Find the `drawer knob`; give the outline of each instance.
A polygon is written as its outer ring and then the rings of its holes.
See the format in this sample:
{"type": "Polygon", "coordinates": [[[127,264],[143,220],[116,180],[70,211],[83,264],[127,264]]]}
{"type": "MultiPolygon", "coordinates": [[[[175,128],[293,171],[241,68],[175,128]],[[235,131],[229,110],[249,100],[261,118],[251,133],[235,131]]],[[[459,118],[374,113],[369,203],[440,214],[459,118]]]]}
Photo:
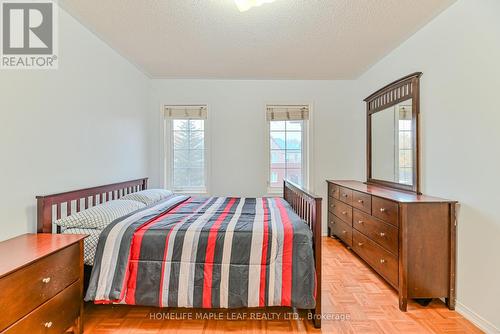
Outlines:
{"type": "Polygon", "coordinates": [[[387,210],[384,208],[380,208],[380,212],[384,212],[387,210]]]}
{"type": "Polygon", "coordinates": [[[49,328],[51,328],[53,324],[50,320],[48,323],[47,321],[44,325],[44,327],[49,328]]]}
{"type": "Polygon", "coordinates": [[[348,213],[346,211],[342,211],[342,214],[345,215],[348,213]]]}
{"type": "Polygon", "coordinates": [[[43,278],[42,281],[43,283],[48,284],[51,280],[51,278],[49,277],[45,277],[47,278],[43,278]]]}
{"type": "Polygon", "coordinates": [[[359,198],[358,203],[363,203],[364,202],[361,198],[360,200],[359,198]]]}
{"type": "Polygon", "coordinates": [[[348,232],[344,230],[343,229],[342,233],[345,234],[348,232]]]}
{"type": "Polygon", "coordinates": [[[357,222],[360,224],[364,224],[364,221],[360,220],[357,222]]]}
{"type": "Polygon", "coordinates": [[[382,237],[384,237],[386,234],[384,232],[380,232],[379,236],[380,235],[382,237]]]}
{"type": "Polygon", "coordinates": [[[358,246],[363,246],[363,243],[362,242],[358,242],[358,246]]]}
{"type": "Polygon", "coordinates": [[[384,259],[380,259],[380,263],[382,263],[382,264],[386,262],[386,260],[384,259]]]}
{"type": "Polygon", "coordinates": [[[343,197],[347,198],[348,196],[348,195],[344,193],[343,196],[343,197]]]}

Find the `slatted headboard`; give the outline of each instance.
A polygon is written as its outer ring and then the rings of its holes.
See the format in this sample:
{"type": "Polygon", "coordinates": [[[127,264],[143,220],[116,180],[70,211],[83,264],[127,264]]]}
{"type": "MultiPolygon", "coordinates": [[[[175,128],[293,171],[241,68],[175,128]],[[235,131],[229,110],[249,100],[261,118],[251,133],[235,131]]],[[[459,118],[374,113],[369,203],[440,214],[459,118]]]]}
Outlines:
{"type": "MultiPolygon", "coordinates": [[[[36,196],[37,202],[37,233],[53,233],[53,220],[60,219],[63,215],[68,216],[75,212],[79,212],[84,209],[112,200],[117,199],[127,194],[147,189],[148,178],[139,179],[84,189],[43,196],[36,196]]],[[[58,225],[55,232],[60,234],[60,228],[58,225]]]]}

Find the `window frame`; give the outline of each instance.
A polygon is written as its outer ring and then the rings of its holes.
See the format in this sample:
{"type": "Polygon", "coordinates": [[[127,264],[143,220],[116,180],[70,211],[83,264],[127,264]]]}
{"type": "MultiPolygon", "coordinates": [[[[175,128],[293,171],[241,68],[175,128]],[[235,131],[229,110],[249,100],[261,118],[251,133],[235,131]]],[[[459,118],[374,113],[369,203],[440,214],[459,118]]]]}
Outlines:
{"type": "Polygon", "coordinates": [[[162,105],[164,130],[163,137],[163,143],[164,147],[163,152],[164,157],[163,166],[164,187],[176,193],[187,194],[208,195],[209,191],[210,161],[210,114],[208,110],[208,105],[204,104],[185,105],[162,105]],[[173,138],[174,134],[173,125],[173,120],[181,120],[184,118],[171,118],[167,116],[164,110],[168,108],[182,108],[185,107],[191,108],[204,107],[207,109],[207,119],[202,119],[204,122],[204,163],[203,167],[204,171],[204,187],[174,187],[173,176],[173,163],[174,159],[173,138]]]}
{"type": "Polygon", "coordinates": [[[282,185],[275,187],[271,186],[271,142],[270,138],[271,128],[270,123],[271,121],[267,120],[266,115],[268,107],[273,106],[287,106],[294,105],[307,107],[309,111],[309,118],[304,120],[303,119],[302,138],[302,148],[301,146],[302,154],[302,187],[312,190],[310,187],[312,175],[311,171],[312,151],[312,138],[310,129],[312,128],[313,116],[312,104],[304,103],[266,103],[264,110],[264,117],[266,133],[266,141],[265,139],[266,147],[266,182],[267,194],[271,196],[279,196],[283,194],[283,187],[282,185]]]}
{"type": "MultiPolygon", "coordinates": [[[[403,104],[404,102],[395,106],[394,107],[394,129],[395,127],[394,136],[395,148],[394,152],[395,160],[395,167],[394,165],[395,173],[393,173],[397,176],[397,180],[395,182],[405,185],[412,185],[401,181],[401,169],[409,169],[413,170],[413,160],[411,166],[412,167],[401,167],[399,161],[400,163],[400,151],[409,151],[413,152],[414,148],[406,149],[401,149],[400,142],[400,134],[403,132],[408,132],[411,134],[413,133],[413,129],[407,130],[401,130],[400,115],[401,109],[407,107],[411,109],[412,106],[403,104]]],[[[403,119],[407,121],[411,121],[411,117],[410,119],[403,119]]],[[[410,142],[412,146],[414,142],[410,142]]],[[[413,155],[411,158],[413,159],[413,155]]]]}

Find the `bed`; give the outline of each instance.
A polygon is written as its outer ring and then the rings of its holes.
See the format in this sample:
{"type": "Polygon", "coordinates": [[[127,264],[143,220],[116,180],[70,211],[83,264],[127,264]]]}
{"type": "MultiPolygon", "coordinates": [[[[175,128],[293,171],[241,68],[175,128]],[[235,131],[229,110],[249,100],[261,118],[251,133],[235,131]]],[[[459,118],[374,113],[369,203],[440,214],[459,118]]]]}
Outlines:
{"type": "MultiPolygon", "coordinates": [[[[92,302],[167,307],[187,307],[211,309],[225,308],[288,307],[308,310],[315,327],[321,327],[321,199],[292,183],[284,180],[283,198],[192,197],[181,195],[174,195],[113,221],[97,235],[92,235],[92,267],[86,266],[91,273],[85,299],[92,302]]],[[[45,196],[37,196],[38,233],[62,233],[61,229],[54,221],[100,204],[147,189],[147,178],[45,196]]]]}

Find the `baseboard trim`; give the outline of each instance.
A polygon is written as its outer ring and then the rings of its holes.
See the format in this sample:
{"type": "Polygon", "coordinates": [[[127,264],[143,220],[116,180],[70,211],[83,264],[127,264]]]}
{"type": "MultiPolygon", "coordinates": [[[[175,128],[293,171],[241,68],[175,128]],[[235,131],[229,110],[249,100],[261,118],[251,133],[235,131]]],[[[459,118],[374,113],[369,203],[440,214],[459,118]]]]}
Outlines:
{"type": "Polygon", "coordinates": [[[456,302],[456,311],[460,314],[465,318],[470,321],[475,325],[488,334],[500,334],[500,329],[496,328],[493,324],[476,313],[466,306],[459,302],[456,302]]]}

